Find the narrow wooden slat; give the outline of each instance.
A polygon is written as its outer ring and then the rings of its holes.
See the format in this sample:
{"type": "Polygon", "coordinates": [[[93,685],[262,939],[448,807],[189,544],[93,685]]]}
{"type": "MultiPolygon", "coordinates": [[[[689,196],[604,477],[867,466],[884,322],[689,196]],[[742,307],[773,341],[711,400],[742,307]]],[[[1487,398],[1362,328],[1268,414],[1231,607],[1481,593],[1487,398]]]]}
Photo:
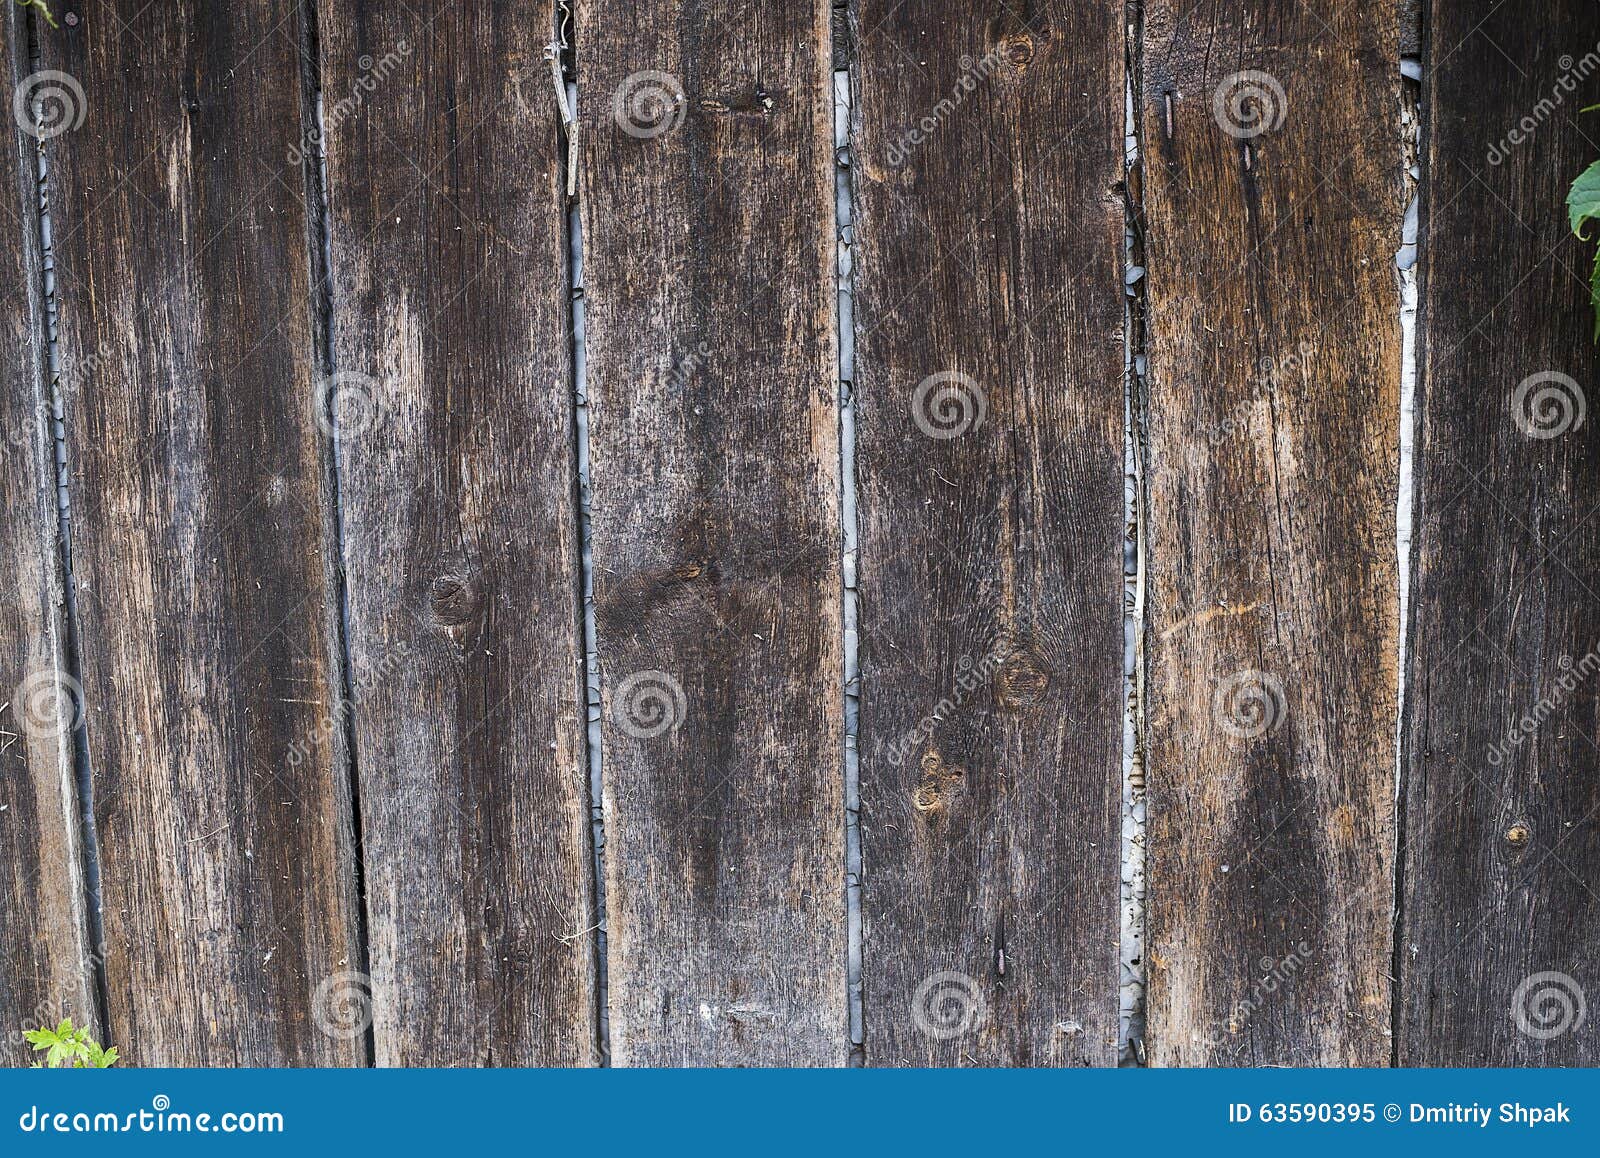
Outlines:
{"type": "Polygon", "coordinates": [[[1592,54],[1600,40],[1600,10],[1578,0],[1557,0],[1530,23],[1526,12],[1435,0],[1425,67],[1424,107],[1431,115],[1424,181],[1423,356],[1418,397],[1417,544],[1407,690],[1405,850],[1398,1058],[1403,1065],[1592,1065],[1600,1060],[1600,1019],[1583,1006],[1600,996],[1600,684],[1600,491],[1600,429],[1595,420],[1597,365],[1586,281],[1594,247],[1571,236],[1564,203],[1570,181],[1600,156],[1595,119],[1577,111],[1600,98],[1592,54]]]}
{"type": "Polygon", "coordinates": [[[1116,1062],[1120,771],[1123,715],[1124,385],[1121,158],[1124,118],[1123,5],[1061,1],[980,9],[950,0],[863,0],[859,14],[854,166],[862,697],[863,995],[867,1064],[1104,1065],[1116,1062]]]}
{"type": "Polygon", "coordinates": [[[320,438],[310,405],[313,365],[303,169],[289,159],[302,125],[298,8],[280,1],[149,5],[132,0],[95,6],[75,24],[41,30],[44,67],[71,74],[88,100],[83,126],[49,141],[73,512],[76,596],[102,858],[111,1037],[136,1064],[344,1064],[361,1058],[361,1040],[320,1031],[316,990],[355,959],[355,915],[347,782],[338,731],[329,724],[338,692],[320,438]]]}
{"type": "Polygon", "coordinates": [[[334,371],[328,401],[337,418],[356,735],[369,906],[378,1064],[588,1064],[597,1060],[593,897],[582,691],[573,411],[558,103],[543,49],[552,31],[549,6],[530,0],[426,8],[389,1],[320,6],[333,275],[334,371]]]}
{"type": "Polygon", "coordinates": [[[602,671],[611,1049],[616,1064],[841,1064],[847,1057],[842,648],[829,6],[824,0],[729,0],[711,5],[645,0],[625,10],[588,0],[578,5],[588,358],[591,396],[595,594],[602,671]]]}
{"type": "Polygon", "coordinates": [[[1148,503],[1149,1042],[1154,1064],[1384,1064],[1389,1056],[1398,610],[1395,534],[1401,330],[1393,262],[1401,224],[1397,13],[1394,5],[1191,4],[1153,0],[1147,9],[1142,104],[1149,300],[1148,503]]]}
{"type": "MultiPolygon", "coordinates": [[[[0,1023],[6,1036],[4,1064],[20,1064],[28,1055],[15,1036],[21,1029],[70,1017],[78,1024],[93,1024],[76,793],[70,730],[82,702],[68,673],[62,585],[58,555],[54,454],[45,393],[45,326],[39,244],[37,139],[12,124],[11,178],[4,201],[5,243],[0,249],[0,319],[6,338],[0,369],[0,662],[0,811],[0,1023]]],[[[25,14],[13,7],[0,22],[4,56],[23,92],[32,92],[25,14]]]]}

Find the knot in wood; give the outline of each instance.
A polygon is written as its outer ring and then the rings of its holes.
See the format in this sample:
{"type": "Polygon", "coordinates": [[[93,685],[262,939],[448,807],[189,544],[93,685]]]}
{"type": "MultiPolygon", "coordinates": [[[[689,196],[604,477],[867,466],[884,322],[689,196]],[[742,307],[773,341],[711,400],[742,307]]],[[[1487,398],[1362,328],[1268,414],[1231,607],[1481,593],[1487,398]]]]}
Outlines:
{"type": "Polygon", "coordinates": [[[1049,684],[1050,672],[1039,657],[1030,649],[1025,648],[1008,655],[996,676],[996,701],[1002,709],[1015,711],[1040,703],[1049,684]]]}
{"type": "Polygon", "coordinates": [[[475,583],[467,577],[455,574],[447,574],[435,578],[430,586],[429,599],[431,612],[440,626],[453,631],[467,626],[477,619],[481,611],[481,595],[475,583]]]}
{"type": "Polygon", "coordinates": [[[1025,72],[1033,60],[1035,53],[1035,45],[1031,36],[1025,33],[1004,36],[997,46],[997,51],[1008,67],[1019,73],[1025,72]]]}

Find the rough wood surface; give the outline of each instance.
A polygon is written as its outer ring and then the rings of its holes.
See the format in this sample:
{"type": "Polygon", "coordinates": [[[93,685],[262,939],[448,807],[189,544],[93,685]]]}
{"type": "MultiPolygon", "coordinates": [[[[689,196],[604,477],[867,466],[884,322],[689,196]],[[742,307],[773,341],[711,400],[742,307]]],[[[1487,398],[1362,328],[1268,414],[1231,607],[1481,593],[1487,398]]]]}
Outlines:
{"type": "Polygon", "coordinates": [[[1593,882],[1600,859],[1600,587],[1600,525],[1596,522],[1600,432],[1595,416],[1597,367],[1586,281],[1594,247],[1571,236],[1564,203],[1569,183],[1600,155],[1593,118],[1577,110],[1600,99],[1592,52],[1600,41],[1600,10],[1579,0],[1557,0],[1530,22],[1524,10],[1434,2],[1423,104],[1431,115],[1425,174],[1423,354],[1419,392],[1417,543],[1407,701],[1404,879],[1398,1061],[1415,1065],[1592,1065],[1600,1060],[1600,1021],[1584,1001],[1600,996],[1600,910],[1593,882]]]}
{"type": "MultiPolygon", "coordinates": [[[[82,704],[68,672],[54,479],[55,471],[46,392],[45,326],[39,237],[37,140],[12,123],[4,213],[6,243],[0,247],[0,324],[6,337],[0,367],[0,666],[0,860],[0,928],[5,936],[0,958],[0,1026],[5,1036],[3,1064],[20,1064],[28,1053],[15,1036],[22,1028],[72,1018],[76,1024],[94,1024],[87,940],[71,730],[82,704]]],[[[18,84],[30,74],[25,13],[13,6],[0,21],[0,53],[18,84]]]]}
{"type": "Polygon", "coordinates": [[[1053,2],[979,9],[949,0],[863,0],[859,10],[854,165],[862,696],[863,998],[867,1064],[1102,1065],[1116,1062],[1119,821],[1123,704],[1124,396],[1122,175],[1124,44],[1122,5],[1053,2]]]}
{"type": "Polygon", "coordinates": [[[595,594],[602,671],[611,1046],[616,1064],[842,1064],[847,1058],[840,543],[829,5],[823,0],[727,0],[711,5],[645,0],[627,10],[586,0],[578,6],[583,202],[592,431],[595,594]]]}
{"type": "Polygon", "coordinates": [[[1398,631],[1396,547],[1400,333],[1394,262],[1401,222],[1397,7],[1389,5],[1186,4],[1155,0],[1147,7],[1142,106],[1149,300],[1148,505],[1149,1044],[1154,1064],[1384,1064],[1389,1056],[1398,631]]]}
{"type": "Polygon", "coordinates": [[[320,5],[333,281],[333,408],[337,416],[355,727],[369,911],[378,1064],[588,1064],[597,1060],[594,914],[582,691],[572,383],[557,94],[543,51],[551,32],[551,8],[534,0],[451,5],[424,13],[402,2],[328,3],[320,5]]]}
{"type": "Polygon", "coordinates": [[[154,4],[130,0],[97,6],[74,24],[40,28],[44,68],[68,73],[83,90],[83,124],[50,140],[62,382],[71,459],[76,602],[81,614],[82,664],[103,873],[110,1037],[135,1064],[338,1064],[360,1060],[362,1041],[320,1031],[316,991],[356,957],[347,776],[338,733],[328,725],[336,697],[332,589],[327,577],[322,444],[310,405],[314,374],[303,170],[288,159],[302,122],[298,10],[282,3],[154,4]]]}

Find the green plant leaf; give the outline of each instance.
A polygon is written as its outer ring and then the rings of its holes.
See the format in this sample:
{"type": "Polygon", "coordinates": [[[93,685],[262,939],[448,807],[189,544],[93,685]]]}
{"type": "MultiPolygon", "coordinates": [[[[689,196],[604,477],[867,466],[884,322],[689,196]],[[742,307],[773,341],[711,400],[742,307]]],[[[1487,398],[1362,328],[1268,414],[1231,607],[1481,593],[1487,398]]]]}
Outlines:
{"type": "Polygon", "coordinates": [[[1594,307],[1596,316],[1595,323],[1594,340],[1600,344],[1600,249],[1597,250],[1591,271],[1590,284],[1591,301],[1594,307]]]}
{"type": "Polygon", "coordinates": [[[1573,183],[1567,198],[1567,204],[1571,228],[1578,237],[1586,239],[1583,227],[1587,221],[1600,218],[1600,160],[1589,166],[1573,183]]]}
{"type": "Polygon", "coordinates": [[[18,5],[25,8],[32,7],[38,9],[42,14],[45,21],[53,28],[60,28],[53,15],[46,0],[15,0],[18,5]]]}
{"type": "MultiPolygon", "coordinates": [[[[1582,240],[1589,240],[1584,230],[1590,222],[1600,221],[1600,162],[1594,162],[1572,184],[1567,199],[1570,226],[1574,234],[1582,240]]],[[[1600,253],[1596,253],[1596,262],[1592,269],[1590,283],[1591,305],[1596,314],[1595,341],[1600,343],[1600,253]]]]}
{"type": "Polygon", "coordinates": [[[89,1036],[86,1028],[74,1028],[70,1019],[65,1019],[54,1030],[47,1026],[23,1031],[23,1038],[36,1052],[45,1052],[44,1063],[33,1062],[33,1068],[108,1068],[116,1063],[120,1056],[116,1048],[104,1049],[89,1036]]]}

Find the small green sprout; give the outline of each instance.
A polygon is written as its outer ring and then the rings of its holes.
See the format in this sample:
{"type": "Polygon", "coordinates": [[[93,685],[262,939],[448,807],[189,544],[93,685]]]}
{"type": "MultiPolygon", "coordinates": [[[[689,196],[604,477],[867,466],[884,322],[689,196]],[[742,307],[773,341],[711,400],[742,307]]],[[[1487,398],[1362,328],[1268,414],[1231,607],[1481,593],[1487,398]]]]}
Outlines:
{"type": "Polygon", "coordinates": [[[89,1037],[86,1029],[74,1027],[70,1017],[54,1029],[47,1027],[25,1031],[23,1036],[36,1052],[47,1052],[43,1063],[35,1062],[33,1068],[108,1068],[116,1063],[119,1055],[116,1048],[104,1049],[89,1037]]]}
{"type": "Polygon", "coordinates": [[[33,7],[40,11],[45,21],[53,28],[60,28],[53,15],[46,0],[14,0],[18,5],[25,8],[33,7]]]}

